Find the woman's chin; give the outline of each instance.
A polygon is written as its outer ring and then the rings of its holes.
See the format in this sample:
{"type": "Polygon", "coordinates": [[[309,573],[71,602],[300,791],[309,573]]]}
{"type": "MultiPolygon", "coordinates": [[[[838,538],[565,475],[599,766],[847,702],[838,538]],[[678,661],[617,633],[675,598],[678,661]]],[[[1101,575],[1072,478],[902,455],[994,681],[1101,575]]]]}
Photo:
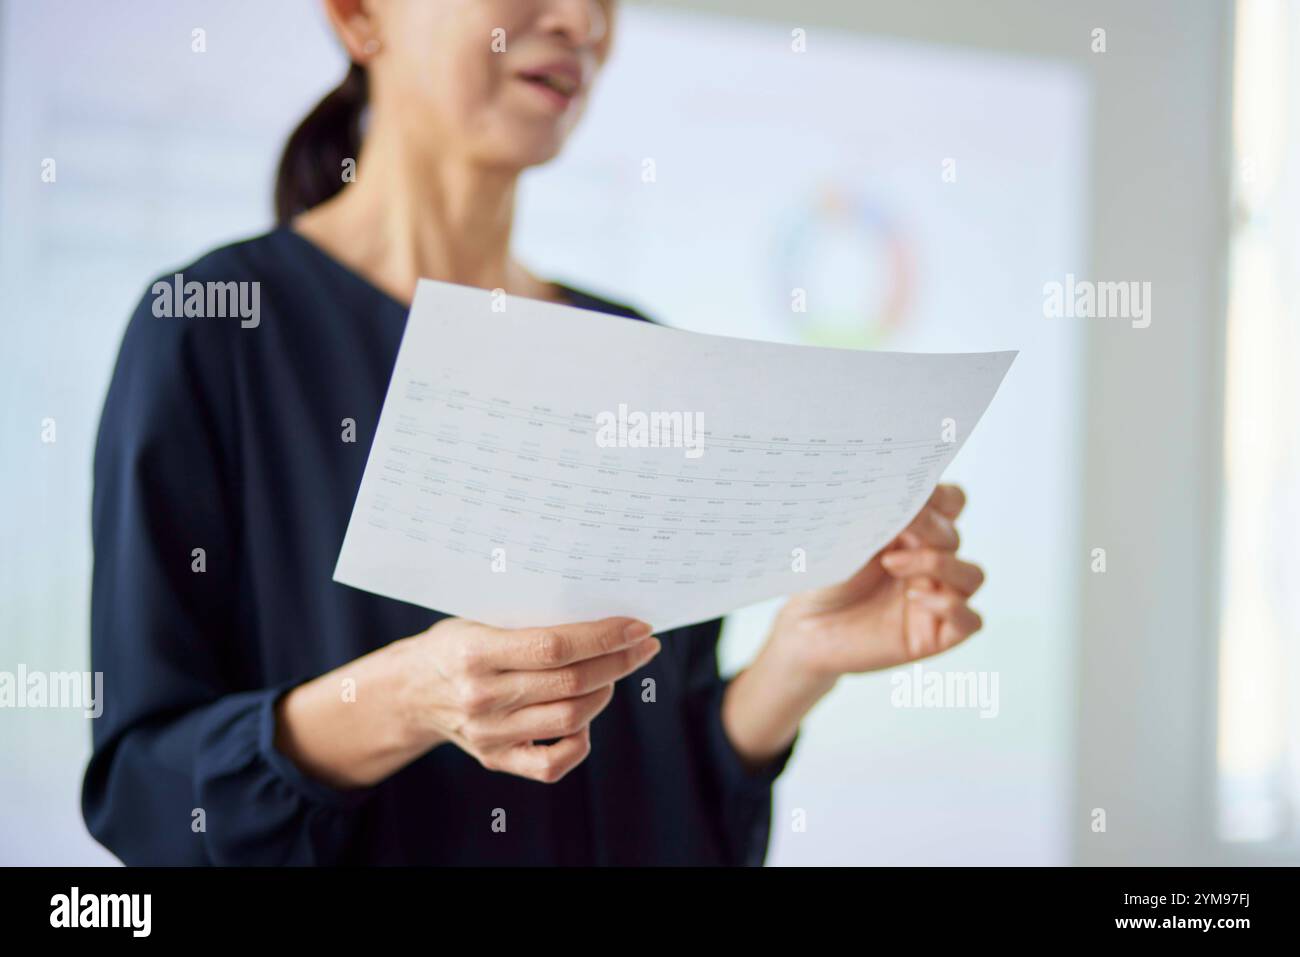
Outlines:
{"type": "Polygon", "coordinates": [[[490,152],[488,159],[491,166],[521,170],[551,162],[561,151],[565,142],[565,137],[552,135],[543,137],[536,136],[520,135],[490,152]]]}

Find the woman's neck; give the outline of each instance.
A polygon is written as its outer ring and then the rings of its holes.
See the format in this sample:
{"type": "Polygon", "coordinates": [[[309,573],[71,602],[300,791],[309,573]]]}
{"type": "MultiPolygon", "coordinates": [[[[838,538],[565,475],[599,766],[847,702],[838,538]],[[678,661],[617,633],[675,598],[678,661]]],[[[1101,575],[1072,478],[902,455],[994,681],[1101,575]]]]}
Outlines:
{"type": "Polygon", "coordinates": [[[486,169],[461,163],[416,163],[400,151],[370,137],[357,162],[357,179],[328,201],[298,216],[292,227],[394,298],[410,303],[420,277],[489,289],[504,288],[508,294],[545,299],[561,298],[557,288],[534,277],[509,254],[518,172],[486,169]]]}

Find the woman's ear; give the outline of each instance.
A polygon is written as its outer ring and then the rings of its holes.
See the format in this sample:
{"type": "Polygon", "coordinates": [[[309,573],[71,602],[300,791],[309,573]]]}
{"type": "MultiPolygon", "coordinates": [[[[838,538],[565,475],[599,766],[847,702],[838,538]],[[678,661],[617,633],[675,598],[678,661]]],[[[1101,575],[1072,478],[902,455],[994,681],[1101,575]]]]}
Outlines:
{"type": "Polygon", "coordinates": [[[352,61],[363,65],[369,62],[382,46],[379,25],[372,9],[374,5],[370,0],[322,0],[326,15],[352,61]]]}

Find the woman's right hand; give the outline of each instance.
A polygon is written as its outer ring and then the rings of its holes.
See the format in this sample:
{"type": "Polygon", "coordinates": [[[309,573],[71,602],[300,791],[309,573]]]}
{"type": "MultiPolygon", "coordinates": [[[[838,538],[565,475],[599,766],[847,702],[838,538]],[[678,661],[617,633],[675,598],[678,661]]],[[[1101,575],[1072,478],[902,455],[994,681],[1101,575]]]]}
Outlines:
{"type": "Polygon", "coordinates": [[[549,783],[557,781],[584,760],[590,749],[590,723],[611,700],[614,683],[649,662],[662,647],[647,624],[628,617],[547,628],[501,629],[451,617],[414,636],[401,639],[288,691],[276,707],[275,747],[301,769],[325,783],[345,789],[375,785],[436,746],[452,742],[489,769],[549,783]],[[535,741],[555,739],[553,744],[539,746],[535,741]]]}
{"type": "Polygon", "coordinates": [[[407,676],[398,701],[399,715],[414,739],[430,748],[450,741],[487,768],[553,784],[585,759],[590,750],[590,723],[610,702],[615,682],[650,662],[662,647],[648,624],[629,618],[613,618],[549,628],[499,629],[458,618],[448,618],[399,644],[407,676]]]}

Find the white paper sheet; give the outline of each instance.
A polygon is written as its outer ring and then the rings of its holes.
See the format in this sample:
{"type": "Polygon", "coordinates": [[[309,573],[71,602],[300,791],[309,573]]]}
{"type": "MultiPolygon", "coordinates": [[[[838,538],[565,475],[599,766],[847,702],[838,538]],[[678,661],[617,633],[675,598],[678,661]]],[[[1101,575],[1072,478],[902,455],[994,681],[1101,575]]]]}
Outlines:
{"type": "Polygon", "coordinates": [[[544,626],[624,614],[650,622],[658,631],[712,618],[750,603],[843,580],[901,531],[919,510],[987,407],[1017,353],[957,354],[882,353],[783,345],[691,333],[573,308],[425,280],[419,284],[334,577],[343,584],[501,627],[544,626]]]}

